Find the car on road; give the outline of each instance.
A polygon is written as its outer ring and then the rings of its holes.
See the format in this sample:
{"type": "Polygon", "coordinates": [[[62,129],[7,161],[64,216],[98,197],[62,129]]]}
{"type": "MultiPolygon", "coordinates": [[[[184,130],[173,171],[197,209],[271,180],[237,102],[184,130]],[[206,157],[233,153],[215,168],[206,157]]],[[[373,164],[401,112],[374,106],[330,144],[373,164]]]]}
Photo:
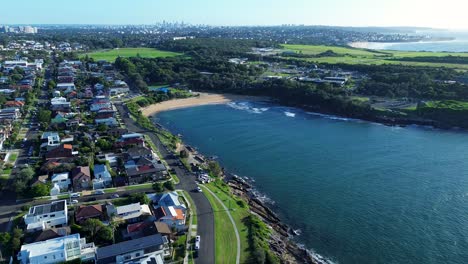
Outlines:
{"type": "Polygon", "coordinates": [[[97,190],[93,193],[96,195],[100,195],[105,194],[104,190],[97,190]]]}
{"type": "Polygon", "coordinates": [[[198,188],[197,186],[196,191],[201,193],[202,191],[202,190],[199,186],[198,188]]]}
{"type": "Polygon", "coordinates": [[[196,241],[195,244],[194,250],[195,248],[195,250],[199,250],[200,248],[200,241],[196,241]]]}
{"type": "Polygon", "coordinates": [[[197,235],[195,239],[196,242],[200,242],[201,237],[198,235],[197,235]]]}
{"type": "Polygon", "coordinates": [[[73,200],[72,199],[71,204],[77,204],[80,202],[77,200],[73,200]]]}
{"type": "Polygon", "coordinates": [[[120,196],[117,194],[113,194],[111,197],[115,199],[115,198],[119,198],[120,196]]]}
{"type": "Polygon", "coordinates": [[[69,196],[72,198],[76,198],[80,197],[80,194],[78,193],[73,193],[69,196]]]}

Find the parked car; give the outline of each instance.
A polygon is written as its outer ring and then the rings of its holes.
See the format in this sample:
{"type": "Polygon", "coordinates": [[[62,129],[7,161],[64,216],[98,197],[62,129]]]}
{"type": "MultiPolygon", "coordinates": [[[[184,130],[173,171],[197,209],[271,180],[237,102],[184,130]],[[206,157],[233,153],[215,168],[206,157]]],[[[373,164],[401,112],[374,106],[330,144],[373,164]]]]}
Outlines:
{"type": "Polygon", "coordinates": [[[200,248],[200,241],[196,241],[195,244],[194,250],[195,248],[195,250],[199,250],[200,248]]]}
{"type": "Polygon", "coordinates": [[[113,193],[112,198],[116,199],[114,198],[118,198],[121,197],[117,194],[114,194],[113,193]]]}
{"type": "Polygon", "coordinates": [[[73,193],[69,196],[72,198],[76,198],[80,197],[80,194],[78,193],[73,193]]]}
{"type": "Polygon", "coordinates": [[[79,201],[77,200],[73,200],[72,199],[71,204],[78,204],[79,201]]]}
{"type": "Polygon", "coordinates": [[[201,194],[202,190],[200,187],[197,187],[197,190],[196,188],[197,192],[200,192],[201,194]]]}
{"type": "Polygon", "coordinates": [[[96,195],[100,195],[105,194],[104,190],[97,190],[93,193],[96,195]]]}

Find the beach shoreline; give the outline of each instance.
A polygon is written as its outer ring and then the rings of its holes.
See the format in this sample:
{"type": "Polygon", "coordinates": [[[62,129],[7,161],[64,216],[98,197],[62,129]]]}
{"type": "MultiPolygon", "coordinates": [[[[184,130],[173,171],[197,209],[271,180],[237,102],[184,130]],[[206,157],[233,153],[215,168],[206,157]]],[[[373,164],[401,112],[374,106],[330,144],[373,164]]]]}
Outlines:
{"type": "Polygon", "coordinates": [[[143,116],[149,116],[154,115],[161,112],[179,109],[205,105],[224,104],[235,101],[270,101],[270,99],[266,97],[256,96],[241,95],[229,94],[220,94],[212,93],[194,92],[195,96],[187,98],[170,100],[148,106],[141,109],[143,116]]]}

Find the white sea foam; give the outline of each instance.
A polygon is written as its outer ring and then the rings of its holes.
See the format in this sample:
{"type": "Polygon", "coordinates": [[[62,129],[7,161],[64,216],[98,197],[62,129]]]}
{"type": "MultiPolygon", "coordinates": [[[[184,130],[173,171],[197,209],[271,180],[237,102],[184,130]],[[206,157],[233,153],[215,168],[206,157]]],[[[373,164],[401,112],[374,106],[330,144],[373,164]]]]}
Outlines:
{"type": "Polygon", "coordinates": [[[263,108],[253,107],[250,103],[246,102],[231,102],[227,104],[228,106],[237,110],[241,110],[246,111],[250,113],[260,114],[264,112],[269,110],[270,109],[265,107],[263,108]]]}
{"type": "Polygon", "coordinates": [[[338,262],[335,262],[317,253],[313,250],[307,249],[303,244],[297,243],[297,244],[300,248],[305,249],[316,262],[320,264],[338,264],[338,262]]]}
{"type": "Polygon", "coordinates": [[[306,112],[306,114],[313,115],[329,119],[333,120],[346,121],[363,121],[359,119],[350,118],[340,117],[339,116],[323,114],[314,112],[306,112]]]}
{"type": "Polygon", "coordinates": [[[296,113],[292,113],[292,112],[285,111],[284,114],[289,117],[295,117],[296,115],[296,113]]]}

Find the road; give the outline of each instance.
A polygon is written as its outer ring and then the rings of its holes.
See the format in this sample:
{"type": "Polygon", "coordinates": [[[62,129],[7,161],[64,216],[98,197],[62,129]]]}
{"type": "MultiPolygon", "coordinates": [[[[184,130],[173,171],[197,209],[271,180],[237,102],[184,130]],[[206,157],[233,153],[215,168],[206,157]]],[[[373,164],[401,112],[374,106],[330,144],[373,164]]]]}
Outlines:
{"type": "MultiPolygon", "coordinates": [[[[201,240],[202,242],[195,262],[202,264],[210,264],[215,263],[215,258],[214,215],[211,205],[206,197],[201,193],[193,191],[198,187],[195,181],[195,177],[182,166],[171,166],[175,171],[180,181],[176,188],[187,191],[190,195],[194,203],[197,210],[198,223],[197,230],[197,234],[201,236],[201,240]]],[[[163,145],[155,133],[142,128],[132,119],[128,115],[129,112],[126,106],[119,103],[115,103],[124,123],[129,131],[141,133],[149,136],[156,146],[161,154],[163,159],[170,165],[175,164],[179,162],[178,158],[174,158],[173,154],[163,145]]]]}

